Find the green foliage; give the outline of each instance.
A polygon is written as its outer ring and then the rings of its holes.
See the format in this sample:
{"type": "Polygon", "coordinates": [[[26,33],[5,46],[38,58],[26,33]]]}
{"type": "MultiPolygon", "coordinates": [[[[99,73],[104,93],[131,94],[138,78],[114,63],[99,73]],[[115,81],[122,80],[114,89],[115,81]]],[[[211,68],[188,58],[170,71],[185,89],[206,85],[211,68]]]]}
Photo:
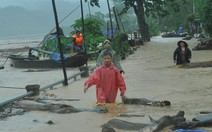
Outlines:
{"type": "Polygon", "coordinates": [[[190,13],[187,17],[187,21],[190,22],[194,22],[197,17],[196,16],[193,12],[191,15],[190,13]]]}
{"type": "Polygon", "coordinates": [[[98,22],[102,23],[101,24],[100,28],[102,32],[106,30],[104,29],[107,29],[107,23],[105,19],[107,16],[104,14],[100,12],[96,12],[93,14],[87,14],[85,18],[92,18],[98,20],[98,22]]]}
{"type": "Polygon", "coordinates": [[[151,36],[155,36],[159,35],[159,33],[158,22],[154,19],[152,17],[148,17],[147,20],[148,25],[149,29],[150,36],[153,37],[151,36]]]}
{"type": "Polygon", "coordinates": [[[167,6],[163,7],[168,11],[168,15],[163,17],[158,17],[159,21],[158,28],[159,26],[159,30],[165,32],[165,28],[163,27],[167,26],[167,31],[169,32],[173,31],[177,31],[179,27],[183,27],[184,31],[186,30],[190,30],[187,28],[189,28],[188,21],[193,21],[195,16],[192,13],[192,3],[191,5],[190,0],[187,0],[186,3],[184,1],[178,0],[174,0],[174,2],[170,1],[166,1],[165,5],[167,6]],[[175,3],[178,6],[176,7],[175,8],[175,3]]]}
{"type": "MultiPolygon", "coordinates": [[[[42,50],[48,51],[56,53],[59,53],[58,41],[56,37],[49,39],[46,41],[44,41],[42,46],[41,47],[42,50]]],[[[71,44],[72,40],[70,38],[62,37],[61,40],[62,47],[64,54],[66,54],[73,53],[73,51],[69,48],[65,48],[67,47],[71,44]]],[[[40,52],[39,53],[38,55],[40,56],[44,56],[44,54],[40,52]]]]}
{"type": "Polygon", "coordinates": [[[176,4],[177,2],[179,6],[179,9],[176,13],[174,10],[170,10],[173,8],[173,3],[171,2],[167,2],[165,8],[170,11],[169,12],[170,15],[169,15],[165,17],[160,17],[159,19],[159,23],[158,25],[161,31],[164,31],[164,26],[166,26],[168,27],[168,31],[178,31],[176,30],[180,27],[183,27],[184,31],[191,33],[190,29],[191,27],[191,25],[198,25],[199,22],[202,22],[206,32],[208,32],[210,35],[212,31],[211,24],[212,19],[211,17],[212,7],[211,3],[212,3],[210,0],[195,0],[197,1],[191,0],[187,0],[184,2],[180,0],[175,0],[176,4]],[[192,7],[194,6],[195,8],[192,7]]]}
{"type": "Polygon", "coordinates": [[[121,14],[120,13],[123,8],[121,8],[122,6],[121,4],[120,10],[118,6],[120,5],[117,5],[117,13],[120,14],[119,17],[120,19],[119,20],[121,21],[120,26],[121,29],[123,29],[121,23],[123,24],[125,32],[130,33],[131,33],[138,30],[138,28],[137,19],[135,15],[130,15],[133,14],[133,9],[129,9],[128,12],[129,13],[121,14]]]}
{"type": "Polygon", "coordinates": [[[116,53],[120,55],[121,54],[125,52],[129,52],[128,51],[130,47],[129,43],[127,42],[129,41],[123,41],[123,35],[125,34],[118,32],[117,32],[114,38],[114,39],[111,44],[112,48],[116,51],[116,53]]]}
{"type": "MultiPolygon", "coordinates": [[[[135,14],[138,14],[138,9],[140,8],[135,6],[136,2],[143,2],[143,4],[142,4],[145,9],[145,13],[147,17],[152,16],[158,19],[159,21],[158,27],[160,31],[165,31],[164,27],[166,26],[168,31],[177,31],[179,27],[183,27],[184,31],[186,30],[189,31],[191,26],[191,24],[195,24],[196,20],[196,19],[200,19],[203,24],[204,29],[205,27],[205,31],[211,35],[212,30],[211,27],[211,18],[211,12],[212,4],[211,6],[212,1],[210,0],[144,0],[140,1],[136,0],[112,0],[116,3],[124,3],[125,7],[121,13],[125,13],[133,7],[134,9],[135,14]],[[195,12],[193,12],[193,4],[195,7],[195,12]]],[[[154,31],[152,31],[151,31],[154,26],[153,24],[148,21],[148,25],[153,27],[149,27],[150,32],[151,36],[153,32],[154,35],[154,31]]],[[[98,4],[99,0],[91,0],[90,2],[94,4],[98,4]]],[[[140,25],[139,27],[146,26],[144,25],[140,25]]],[[[141,15],[144,12],[140,12],[141,15]]]]}
{"type": "Polygon", "coordinates": [[[210,0],[208,0],[208,3],[204,6],[203,11],[204,12],[203,17],[203,26],[205,27],[205,31],[211,36],[212,36],[212,1],[210,0]]]}

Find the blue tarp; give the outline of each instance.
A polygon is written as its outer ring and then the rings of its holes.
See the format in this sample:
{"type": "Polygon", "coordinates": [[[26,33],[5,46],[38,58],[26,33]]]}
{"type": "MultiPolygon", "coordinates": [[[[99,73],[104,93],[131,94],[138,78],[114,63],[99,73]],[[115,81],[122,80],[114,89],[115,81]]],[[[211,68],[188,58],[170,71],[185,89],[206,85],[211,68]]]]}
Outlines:
{"type": "Polygon", "coordinates": [[[113,31],[113,35],[116,31],[116,29],[111,30],[110,28],[110,30],[105,32],[104,34],[107,35],[112,35],[112,31],[113,31]]]}
{"type": "MultiPolygon", "coordinates": [[[[59,53],[53,53],[52,55],[51,53],[50,60],[52,60],[56,62],[61,63],[61,61],[62,63],[61,58],[59,53]]],[[[64,59],[65,61],[68,57],[68,55],[66,54],[64,54],[64,59]]]]}

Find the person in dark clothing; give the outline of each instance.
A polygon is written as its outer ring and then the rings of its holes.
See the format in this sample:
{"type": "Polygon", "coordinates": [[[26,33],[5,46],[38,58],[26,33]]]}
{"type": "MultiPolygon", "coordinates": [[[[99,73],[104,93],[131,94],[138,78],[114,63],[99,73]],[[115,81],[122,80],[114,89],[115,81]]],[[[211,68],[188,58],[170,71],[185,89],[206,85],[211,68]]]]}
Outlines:
{"type": "Polygon", "coordinates": [[[185,63],[190,63],[191,55],[192,57],[191,51],[188,47],[188,44],[184,41],[180,40],[182,41],[180,41],[176,44],[179,46],[175,49],[173,56],[174,63],[176,63],[176,65],[187,64],[185,63]]]}

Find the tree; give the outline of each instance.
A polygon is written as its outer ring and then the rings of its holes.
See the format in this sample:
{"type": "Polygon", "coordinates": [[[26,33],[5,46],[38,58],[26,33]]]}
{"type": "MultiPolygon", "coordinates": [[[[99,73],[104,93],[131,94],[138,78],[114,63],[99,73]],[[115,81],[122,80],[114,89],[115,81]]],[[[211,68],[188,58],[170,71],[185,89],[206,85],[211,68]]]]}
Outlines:
{"type": "MultiPolygon", "coordinates": [[[[173,3],[173,10],[175,10],[179,9],[179,5],[176,3],[174,2],[177,0],[122,0],[120,1],[124,2],[125,7],[123,11],[124,14],[124,12],[126,13],[131,7],[133,8],[137,18],[137,22],[139,27],[139,31],[142,37],[143,41],[150,41],[150,37],[147,23],[146,22],[145,15],[148,16],[151,14],[153,17],[156,16],[165,16],[169,13],[168,12],[164,7],[166,6],[166,2],[170,1],[171,2],[173,3]]],[[[90,0],[90,3],[97,5],[98,5],[99,0],[90,0]]],[[[86,1],[88,0],[84,0],[86,1]]]]}
{"type": "Polygon", "coordinates": [[[118,21],[120,25],[120,29],[121,29],[127,33],[131,33],[130,34],[138,30],[138,25],[136,21],[137,21],[136,15],[134,14],[134,10],[132,8],[127,11],[127,13],[121,13],[122,11],[125,7],[125,6],[122,1],[123,0],[113,0],[114,2],[114,6],[116,10],[116,13],[118,17],[118,21]]]}
{"type": "Polygon", "coordinates": [[[211,24],[212,18],[212,12],[211,14],[212,10],[212,1],[210,0],[206,0],[208,1],[207,4],[204,5],[203,8],[202,21],[203,19],[203,25],[207,33],[211,36],[212,36],[212,22],[211,24]]]}
{"type": "Polygon", "coordinates": [[[102,32],[105,32],[107,28],[107,23],[105,19],[106,19],[106,16],[100,12],[94,12],[96,13],[85,16],[85,18],[90,18],[91,17],[93,19],[99,20],[97,21],[101,23],[101,27],[100,27],[102,32]]]}
{"type": "MultiPolygon", "coordinates": [[[[201,33],[201,27],[202,29],[201,22],[203,26],[203,28],[207,33],[211,35],[212,33],[212,23],[211,25],[212,18],[212,14],[210,13],[212,10],[212,1],[210,0],[200,0],[196,1],[192,0],[186,0],[185,2],[178,0],[176,1],[180,5],[179,10],[179,12],[171,12],[172,15],[166,16],[165,19],[163,18],[160,19],[160,26],[164,26],[165,23],[170,29],[171,27],[172,31],[181,26],[185,28],[189,34],[193,35],[195,33],[201,33]]],[[[167,9],[171,9],[173,6],[174,5],[170,4],[166,6],[167,9]]]]}
{"type": "Polygon", "coordinates": [[[191,24],[194,20],[194,13],[192,13],[192,2],[191,0],[187,0],[185,4],[182,0],[176,0],[175,3],[171,2],[172,1],[166,2],[166,6],[164,8],[168,11],[168,15],[167,15],[163,17],[158,17],[159,22],[158,26],[160,30],[160,31],[164,32],[169,31],[177,31],[179,27],[183,27],[184,31],[189,32],[189,27],[191,27],[191,24]],[[175,7],[175,10],[172,10],[175,5],[173,4],[178,3],[176,4],[180,6],[175,7]],[[166,25],[167,29],[164,28],[166,25]]]}

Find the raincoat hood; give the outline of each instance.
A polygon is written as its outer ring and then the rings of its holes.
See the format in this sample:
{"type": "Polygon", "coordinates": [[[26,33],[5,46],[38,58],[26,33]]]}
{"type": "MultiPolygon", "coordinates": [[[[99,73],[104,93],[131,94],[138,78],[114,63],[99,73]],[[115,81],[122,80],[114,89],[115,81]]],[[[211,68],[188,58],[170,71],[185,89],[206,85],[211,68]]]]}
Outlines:
{"type": "Polygon", "coordinates": [[[180,43],[183,42],[184,43],[186,48],[188,47],[188,44],[184,41],[180,40],[177,44],[179,48],[180,47],[180,43]]]}

